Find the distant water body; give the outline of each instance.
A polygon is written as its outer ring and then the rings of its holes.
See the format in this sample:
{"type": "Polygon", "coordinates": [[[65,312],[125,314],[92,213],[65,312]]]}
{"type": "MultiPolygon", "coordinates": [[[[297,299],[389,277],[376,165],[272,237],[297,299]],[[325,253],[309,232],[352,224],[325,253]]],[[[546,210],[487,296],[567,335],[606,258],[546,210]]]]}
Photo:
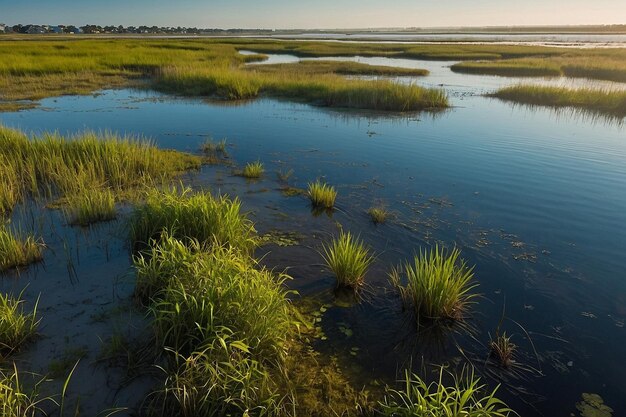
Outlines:
{"type": "Polygon", "coordinates": [[[361,33],[316,33],[282,34],[270,35],[269,38],[280,39],[347,41],[394,42],[426,43],[432,42],[475,43],[497,43],[538,45],[568,47],[609,47],[613,48],[620,47],[626,47],[626,34],[590,34],[586,33],[576,34],[569,33],[539,34],[482,33],[383,33],[361,33]]]}

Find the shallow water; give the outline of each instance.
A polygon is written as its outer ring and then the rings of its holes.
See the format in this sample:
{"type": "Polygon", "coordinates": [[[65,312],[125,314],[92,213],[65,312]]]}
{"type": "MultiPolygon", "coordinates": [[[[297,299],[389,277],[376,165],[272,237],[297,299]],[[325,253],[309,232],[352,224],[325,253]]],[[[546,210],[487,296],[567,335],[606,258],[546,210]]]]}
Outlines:
{"type": "MultiPolygon", "coordinates": [[[[302,61],[317,61],[322,60],[358,62],[364,64],[416,69],[425,69],[429,71],[428,77],[400,77],[394,78],[400,82],[413,83],[427,87],[433,87],[444,88],[451,96],[464,96],[470,94],[477,94],[482,95],[494,92],[503,87],[520,84],[533,84],[551,86],[577,88],[594,88],[608,90],[626,90],[626,83],[579,78],[561,77],[508,77],[487,75],[455,73],[449,68],[459,61],[440,61],[379,57],[365,57],[361,56],[345,57],[302,58],[287,54],[263,54],[268,56],[268,60],[247,64],[251,65],[286,64],[302,61]]],[[[243,50],[239,52],[246,55],[256,54],[256,52],[243,50]]]]}
{"type": "MultiPolygon", "coordinates": [[[[329,306],[320,323],[327,338],[315,344],[321,351],[339,355],[350,374],[363,383],[374,378],[392,382],[401,369],[411,364],[417,370],[430,363],[473,363],[491,386],[504,382],[503,398],[522,415],[570,416],[583,392],[599,393],[618,415],[626,411],[626,369],[621,366],[626,347],[626,257],[626,129],[619,123],[563,112],[514,106],[472,94],[463,95],[464,88],[481,90],[506,78],[456,75],[459,90],[446,85],[456,107],[446,112],[394,116],[370,112],[338,111],[267,99],[238,103],[224,103],[171,97],[146,91],[111,90],[90,96],[43,99],[41,108],[15,113],[0,113],[1,124],[34,132],[54,130],[67,134],[89,129],[143,135],[154,139],[159,146],[194,152],[207,137],[227,138],[231,158],[240,165],[259,159],[265,163],[268,176],[253,184],[233,175],[230,167],[207,167],[185,179],[196,186],[239,195],[262,233],[275,229],[302,234],[300,245],[282,248],[272,244],[259,250],[268,266],[290,267],[290,287],[329,306]],[[470,323],[474,330],[472,337],[461,331],[440,338],[416,334],[387,282],[386,271],[419,250],[435,243],[458,247],[469,264],[475,264],[482,298],[474,308],[470,323]],[[319,245],[337,231],[338,224],[361,235],[380,256],[368,276],[369,290],[363,303],[347,304],[332,291],[334,277],[320,266],[319,245]],[[331,215],[313,216],[305,198],[281,196],[273,171],[295,169],[289,185],[300,187],[320,176],[339,188],[338,210],[331,215]],[[503,327],[519,347],[521,364],[542,370],[506,376],[486,364],[489,334],[494,334],[504,313],[503,327]],[[374,203],[382,203],[396,214],[389,224],[373,227],[364,211],[374,203]]],[[[152,381],[136,381],[130,388],[116,392],[120,376],[94,364],[101,342],[117,329],[131,333],[143,328],[142,320],[115,306],[128,304],[133,278],[127,274],[130,263],[123,241],[122,223],[111,223],[87,233],[65,227],[56,212],[46,212],[45,219],[35,221],[27,214],[16,214],[26,226],[34,224],[49,245],[44,264],[3,280],[3,287],[19,291],[30,280],[26,295],[32,300],[41,292],[42,338],[19,358],[45,373],[47,363],[69,345],[86,344],[91,353],[78,369],[80,383],[73,387],[91,402],[83,405],[88,414],[110,405],[130,405],[151,387],[152,381]],[[78,241],[81,253],[71,257],[63,247],[78,241]],[[93,318],[104,311],[110,312],[102,324],[93,318]],[[68,272],[71,258],[76,274],[68,272]]]]}

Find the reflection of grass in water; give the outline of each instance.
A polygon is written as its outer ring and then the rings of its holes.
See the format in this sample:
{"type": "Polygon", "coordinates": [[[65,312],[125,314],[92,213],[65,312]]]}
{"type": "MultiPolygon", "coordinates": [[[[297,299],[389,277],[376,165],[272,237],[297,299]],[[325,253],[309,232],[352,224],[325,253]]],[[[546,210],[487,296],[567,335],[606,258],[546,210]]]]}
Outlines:
{"type": "Polygon", "coordinates": [[[475,417],[505,417],[515,413],[496,397],[497,388],[492,391],[488,391],[487,386],[480,383],[480,378],[475,376],[473,369],[465,367],[460,376],[453,376],[453,383],[449,386],[444,383],[444,368],[441,367],[438,380],[428,384],[416,374],[405,373],[404,388],[400,390],[388,388],[386,396],[380,404],[382,416],[396,417],[427,416],[456,417],[460,416],[475,417]]]}
{"type": "Polygon", "coordinates": [[[621,118],[626,117],[626,91],[615,91],[587,88],[550,87],[546,86],[522,85],[503,88],[492,94],[493,97],[524,104],[542,106],[557,107],[571,107],[581,109],[587,111],[621,118]]]}
{"type": "Polygon", "coordinates": [[[363,285],[365,275],[374,258],[370,255],[369,251],[358,237],[353,237],[348,231],[347,233],[341,232],[338,238],[329,244],[323,246],[323,257],[326,264],[335,274],[337,281],[337,286],[350,288],[357,290],[363,285]]]}
{"type": "Polygon", "coordinates": [[[21,236],[22,234],[11,229],[5,223],[0,226],[0,272],[13,268],[21,266],[25,266],[42,259],[42,250],[43,244],[38,241],[31,233],[25,236],[21,236]]]}
{"type": "Polygon", "coordinates": [[[433,250],[421,252],[415,256],[412,263],[408,262],[402,267],[393,269],[390,274],[390,279],[393,285],[398,289],[407,308],[413,311],[419,321],[461,321],[476,295],[471,292],[478,284],[473,283],[473,268],[468,268],[465,263],[460,257],[460,251],[456,248],[448,253],[436,246],[433,250]]]}
{"type": "Polygon", "coordinates": [[[21,346],[35,336],[37,327],[40,321],[37,317],[37,312],[38,300],[31,313],[24,310],[24,302],[21,297],[22,293],[17,297],[7,294],[0,294],[0,358],[4,359],[7,356],[20,349],[21,346]]]}
{"type": "Polygon", "coordinates": [[[314,207],[325,208],[329,209],[334,207],[335,201],[337,194],[336,189],[332,186],[324,183],[318,180],[316,182],[308,184],[308,195],[314,207]]]}

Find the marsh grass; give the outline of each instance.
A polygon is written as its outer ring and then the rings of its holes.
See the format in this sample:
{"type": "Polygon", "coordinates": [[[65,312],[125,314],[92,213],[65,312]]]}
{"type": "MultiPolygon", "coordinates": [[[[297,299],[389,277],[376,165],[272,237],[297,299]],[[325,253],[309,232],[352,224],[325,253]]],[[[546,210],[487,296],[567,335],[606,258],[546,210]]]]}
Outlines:
{"type": "Polygon", "coordinates": [[[47,198],[77,196],[87,192],[91,189],[105,187],[117,195],[123,195],[131,189],[141,186],[148,180],[162,178],[172,178],[186,170],[198,168],[201,162],[200,157],[157,148],[151,141],[130,137],[122,137],[109,133],[97,134],[89,132],[74,137],[66,138],[56,134],[47,134],[37,137],[30,138],[21,132],[0,126],[0,169],[8,175],[7,179],[0,180],[0,201],[5,211],[10,209],[12,204],[23,200],[27,197],[43,197],[47,198]]]}
{"type": "Polygon", "coordinates": [[[174,236],[183,239],[196,239],[203,244],[229,245],[243,251],[250,251],[256,247],[257,241],[254,227],[252,223],[241,211],[241,203],[237,198],[231,199],[226,196],[214,196],[207,192],[193,193],[190,188],[185,188],[181,186],[162,190],[154,190],[148,191],[144,204],[136,207],[131,216],[129,224],[130,232],[129,236],[130,242],[134,249],[138,250],[149,245],[152,240],[160,238],[161,234],[165,231],[171,232],[174,236]]]}
{"type": "Polygon", "coordinates": [[[377,76],[425,76],[429,74],[429,70],[396,67],[377,65],[371,65],[357,62],[335,61],[330,60],[326,61],[321,61],[301,61],[297,63],[289,64],[268,64],[247,67],[247,70],[264,73],[275,73],[288,72],[311,75],[324,74],[358,75],[377,76]]]}
{"type": "Polygon", "coordinates": [[[514,357],[517,346],[511,341],[511,336],[507,336],[506,332],[500,334],[496,334],[495,339],[492,339],[489,344],[490,352],[490,357],[495,361],[497,365],[503,368],[509,368],[515,363],[514,357]]]}
{"type": "Polygon", "coordinates": [[[40,321],[37,317],[38,298],[31,312],[24,309],[24,302],[21,297],[22,293],[17,297],[7,294],[0,294],[0,359],[4,360],[8,356],[12,353],[18,351],[22,346],[36,335],[36,331],[40,321]]]}
{"type": "Polygon", "coordinates": [[[256,179],[260,178],[263,174],[265,170],[263,164],[259,161],[246,164],[241,173],[242,176],[249,179],[256,179]]]}
{"type": "Polygon", "coordinates": [[[0,367],[0,414],[4,417],[35,417],[41,415],[45,415],[42,408],[44,404],[50,401],[55,402],[50,398],[40,398],[39,389],[45,378],[36,382],[33,387],[27,389],[22,382],[15,363],[14,363],[11,370],[6,370],[0,367]]]}
{"type": "Polygon", "coordinates": [[[610,52],[596,51],[584,53],[579,51],[575,51],[551,57],[495,60],[472,62],[463,62],[452,65],[452,71],[463,73],[496,75],[505,76],[528,76],[532,77],[551,76],[563,76],[622,82],[626,82],[626,65],[624,60],[626,56],[622,49],[610,52]]]}
{"type": "Polygon", "coordinates": [[[555,87],[528,85],[519,85],[503,88],[492,94],[492,96],[505,100],[523,104],[541,106],[558,107],[569,107],[581,109],[587,111],[610,116],[614,116],[622,118],[626,116],[626,91],[618,91],[587,88],[579,88],[555,87]]]}
{"type": "Polygon", "coordinates": [[[327,266],[332,270],[336,277],[338,287],[343,287],[358,290],[364,283],[364,278],[366,273],[374,258],[369,251],[364,245],[360,238],[352,236],[349,232],[341,232],[338,238],[329,244],[323,246],[323,251],[322,255],[327,266]]]}
{"type": "Polygon", "coordinates": [[[516,414],[503,402],[496,397],[498,386],[492,391],[488,391],[486,385],[480,383],[480,379],[476,377],[473,370],[464,369],[460,377],[454,377],[451,386],[446,386],[444,380],[444,370],[442,366],[437,381],[428,384],[416,374],[405,373],[404,386],[402,390],[387,389],[387,393],[383,401],[379,403],[381,415],[389,417],[428,417],[432,416],[443,417],[505,417],[516,414]]]}
{"type": "Polygon", "coordinates": [[[318,180],[315,182],[308,184],[308,195],[314,207],[329,209],[333,208],[336,200],[337,192],[335,188],[322,182],[318,180]]]}
{"type": "Polygon", "coordinates": [[[67,198],[67,205],[63,206],[63,212],[68,222],[73,225],[88,226],[94,223],[112,220],[116,218],[117,214],[115,204],[115,197],[112,191],[108,189],[102,189],[95,188],[84,190],[78,195],[67,198]]]}
{"type": "Polygon", "coordinates": [[[212,164],[217,164],[224,163],[228,156],[226,138],[216,142],[211,139],[207,139],[206,141],[201,144],[201,150],[205,157],[205,162],[212,164]]]}
{"type": "Polygon", "coordinates": [[[374,224],[381,224],[386,222],[390,215],[389,211],[383,207],[371,207],[367,212],[371,219],[374,224]]]}
{"type": "Polygon", "coordinates": [[[43,243],[31,234],[24,234],[9,227],[5,224],[0,224],[0,272],[16,267],[25,266],[38,261],[42,260],[42,253],[43,243]]]}
{"type": "Polygon", "coordinates": [[[458,321],[462,320],[476,297],[472,292],[478,284],[474,282],[473,268],[468,267],[460,257],[460,251],[455,248],[448,252],[437,246],[429,251],[424,251],[415,256],[413,262],[408,262],[402,267],[393,269],[390,275],[391,282],[399,291],[405,307],[413,311],[419,322],[424,320],[431,321],[458,321]],[[406,280],[406,284],[401,283],[406,280]]]}

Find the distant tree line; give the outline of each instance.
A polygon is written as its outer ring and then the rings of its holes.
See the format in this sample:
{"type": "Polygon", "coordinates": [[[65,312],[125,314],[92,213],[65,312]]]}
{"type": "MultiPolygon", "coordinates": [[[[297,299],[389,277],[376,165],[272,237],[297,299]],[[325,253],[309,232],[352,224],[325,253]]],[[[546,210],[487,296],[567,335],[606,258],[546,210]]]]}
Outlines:
{"type": "Polygon", "coordinates": [[[50,25],[18,24],[11,26],[0,23],[0,33],[39,34],[53,33],[66,34],[170,34],[208,34],[231,33],[243,33],[250,32],[261,33],[265,32],[270,33],[274,31],[270,30],[232,29],[189,28],[180,26],[176,27],[140,26],[129,26],[125,27],[121,25],[117,26],[110,25],[104,26],[88,24],[83,26],[65,25],[50,25]]]}

